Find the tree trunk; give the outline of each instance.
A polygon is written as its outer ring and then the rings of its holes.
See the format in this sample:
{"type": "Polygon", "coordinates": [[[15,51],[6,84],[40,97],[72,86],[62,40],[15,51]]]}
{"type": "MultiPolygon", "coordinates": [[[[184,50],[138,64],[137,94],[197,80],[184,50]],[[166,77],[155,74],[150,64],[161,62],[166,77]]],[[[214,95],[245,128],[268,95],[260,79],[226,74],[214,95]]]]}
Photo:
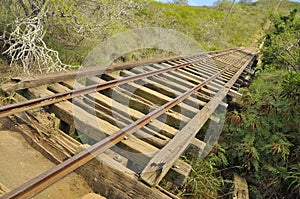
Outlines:
{"type": "Polygon", "coordinates": [[[231,5],[230,10],[229,10],[227,15],[226,18],[227,19],[228,19],[232,11],[236,0],[233,0],[233,1],[231,5]]]}

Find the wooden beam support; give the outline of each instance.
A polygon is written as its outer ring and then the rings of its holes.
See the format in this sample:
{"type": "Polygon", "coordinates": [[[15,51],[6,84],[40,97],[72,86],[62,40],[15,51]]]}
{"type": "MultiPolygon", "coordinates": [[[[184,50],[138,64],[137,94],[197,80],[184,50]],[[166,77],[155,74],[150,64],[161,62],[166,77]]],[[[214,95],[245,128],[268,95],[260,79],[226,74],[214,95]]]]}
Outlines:
{"type": "MultiPolygon", "coordinates": [[[[161,192],[155,188],[151,188],[147,186],[138,180],[137,176],[133,172],[122,165],[116,162],[110,158],[105,154],[102,153],[94,159],[88,163],[77,169],[77,172],[81,174],[87,181],[95,192],[100,194],[110,199],[117,199],[122,198],[126,199],[133,198],[142,199],[146,198],[157,199],[169,199],[171,198],[161,192]]],[[[80,146],[81,150],[88,146],[80,146]]],[[[77,151],[80,152],[80,149],[77,151]]]]}
{"type": "MultiPolygon", "coordinates": [[[[136,95],[138,95],[144,99],[151,101],[154,104],[164,104],[173,99],[169,97],[156,91],[146,87],[142,85],[139,85],[133,82],[130,82],[129,84],[119,86],[123,89],[131,91],[136,95]]],[[[190,105],[188,105],[184,103],[181,103],[176,106],[172,108],[174,110],[180,114],[181,114],[189,118],[193,116],[198,110],[198,109],[190,105]]],[[[115,79],[122,78],[113,74],[108,74],[111,78],[115,79]]]]}
{"type": "Polygon", "coordinates": [[[199,111],[181,131],[177,133],[175,137],[162,149],[157,153],[155,155],[149,162],[142,172],[140,176],[141,180],[151,186],[156,186],[172,166],[176,159],[177,160],[187,147],[192,141],[198,132],[208,119],[225,97],[234,83],[240,75],[252,60],[252,58],[245,62],[245,63],[229,81],[225,85],[222,89],[220,89],[216,95],[199,111]]]}
{"type": "MultiPolygon", "coordinates": [[[[64,101],[50,106],[51,111],[55,113],[58,117],[67,122],[73,122],[73,117],[77,122],[77,128],[82,131],[86,133],[93,138],[99,140],[101,135],[99,135],[100,130],[93,126],[92,120],[99,120],[98,124],[103,124],[104,120],[97,118],[92,119],[89,113],[88,113],[79,107],[75,105],[68,101],[64,101]],[[72,110],[78,110],[82,114],[73,114],[72,110]]],[[[139,167],[144,166],[145,159],[151,158],[153,153],[158,149],[155,147],[133,136],[130,136],[128,140],[124,140],[124,146],[127,146],[129,150],[140,151],[141,155],[132,156],[132,153],[127,153],[126,150],[118,150],[119,153],[128,159],[132,159],[135,162],[139,164],[139,167]],[[142,142],[145,144],[137,144],[137,142],[142,142]],[[132,141],[136,143],[131,145],[132,141]]],[[[40,95],[53,94],[52,92],[44,88],[36,89],[38,88],[33,88],[29,90],[31,90],[34,94],[38,96],[40,95]]],[[[58,90],[63,91],[62,89],[68,89],[61,85],[57,84],[50,87],[54,90],[58,90]]],[[[111,124],[107,124],[105,128],[105,133],[113,133],[111,124]]],[[[178,173],[175,169],[172,173],[178,173]]],[[[116,149],[120,149],[117,146],[116,149]]],[[[140,169],[142,168],[137,168],[140,169]]]]}
{"type": "MultiPolygon", "coordinates": [[[[155,81],[146,78],[138,81],[140,82],[142,86],[143,85],[164,95],[169,97],[174,98],[179,95],[183,93],[177,90],[179,89],[176,89],[177,84],[173,84],[174,87],[172,88],[169,87],[164,85],[159,82],[155,81]]],[[[182,102],[190,105],[194,105],[195,107],[204,106],[206,103],[195,98],[191,97],[187,99],[182,102]]],[[[130,71],[122,71],[122,75],[123,74],[126,76],[135,75],[135,73],[133,73],[130,71]]]]}
{"type": "MultiPolygon", "coordinates": [[[[129,118],[132,118],[132,120],[136,120],[145,116],[142,112],[135,110],[112,99],[105,95],[98,92],[93,94],[89,94],[88,97],[94,101],[94,102],[104,106],[117,113],[129,118]]],[[[177,129],[174,128],[158,120],[155,120],[150,123],[147,126],[158,133],[159,133],[168,137],[171,138],[177,133],[177,129]]],[[[88,83],[96,83],[102,81],[104,81],[97,77],[93,77],[93,78],[86,79],[88,83]]],[[[74,81],[68,81],[64,82],[67,86],[73,88],[75,84],[74,81]]],[[[75,87],[77,88],[79,87],[83,87],[83,85],[78,85],[78,82],[75,87]]]]}
{"type": "MultiPolygon", "coordinates": [[[[144,114],[148,114],[150,110],[156,106],[155,104],[148,100],[146,100],[126,90],[118,87],[111,89],[105,94],[113,94],[113,96],[114,100],[120,103],[128,102],[128,104],[129,108],[134,109],[144,114]]],[[[170,126],[176,128],[178,128],[180,124],[184,124],[188,122],[189,118],[174,111],[169,111],[165,113],[167,117],[166,116],[166,121],[160,117],[153,121],[160,120],[161,118],[161,122],[165,123],[170,126]]],[[[94,77],[93,80],[95,79],[94,77]]]]}
{"type": "MultiPolygon", "coordinates": [[[[90,137],[96,140],[100,140],[104,138],[108,135],[118,132],[119,128],[113,125],[108,122],[97,117],[87,112],[83,109],[75,105],[68,101],[62,101],[64,102],[57,103],[50,106],[50,110],[54,113],[60,118],[68,123],[73,123],[75,120],[76,127],[78,130],[84,133],[90,137]]],[[[122,151],[131,150],[133,152],[137,152],[140,156],[131,156],[126,158],[133,158],[137,162],[143,165],[143,162],[147,162],[148,158],[159,149],[133,136],[131,136],[127,139],[125,139],[121,142],[122,146],[127,147],[127,149],[122,151]]],[[[35,88],[30,88],[31,92],[37,96],[41,96],[50,95],[54,93],[48,90],[35,88]]]]}
{"type": "Polygon", "coordinates": [[[181,56],[176,56],[172,57],[166,58],[147,60],[118,64],[114,64],[106,67],[100,66],[83,68],[83,69],[71,71],[66,71],[55,73],[49,73],[49,74],[30,77],[15,77],[9,82],[1,86],[1,89],[6,92],[10,92],[22,89],[35,87],[47,84],[50,84],[60,82],[71,79],[74,79],[78,77],[89,77],[104,73],[106,71],[113,71],[117,70],[130,69],[139,66],[147,64],[158,63],[164,62],[175,59],[181,59],[181,56]]]}
{"type": "Polygon", "coordinates": [[[210,118],[210,120],[214,121],[215,123],[219,123],[220,122],[220,118],[214,115],[211,115],[210,118]]]}
{"type": "Polygon", "coordinates": [[[188,149],[184,152],[195,157],[200,157],[200,156],[204,149],[206,145],[206,143],[202,141],[197,138],[194,138],[191,143],[188,147],[188,149]]]}
{"type": "Polygon", "coordinates": [[[234,98],[236,98],[236,100],[240,101],[242,97],[242,94],[232,89],[230,89],[228,93],[228,95],[234,98]]]}
{"type": "Polygon", "coordinates": [[[177,160],[194,138],[198,132],[209,118],[216,108],[226,95],[226,88],[222,88],[217,94],[206,106],[202,108],[192,120],[179,132],[176,135],[171,141],[152,158],[145,168],[141,174],[141,178],[143,181],[151,186],[156,186],[172,166],[174,161],[177,160]]]}
{"type": "Polygon", "coordinates": [[[176,160],[174,164],[167,174],[166,173],[165,179],[171,182],[180,187],[182,187],[187,181],[189,175],[192,168],[192,166],[182,160],[178,159],[179,160],[176,160]]]}

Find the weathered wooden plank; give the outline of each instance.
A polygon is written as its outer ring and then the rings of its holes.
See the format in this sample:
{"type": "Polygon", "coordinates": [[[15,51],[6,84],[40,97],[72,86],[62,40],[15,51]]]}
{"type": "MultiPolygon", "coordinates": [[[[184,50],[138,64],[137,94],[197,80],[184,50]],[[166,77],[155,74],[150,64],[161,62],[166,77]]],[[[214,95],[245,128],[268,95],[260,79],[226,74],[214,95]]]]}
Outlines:
{"type": "MultiPolygon", "coordinates": [[[[203,156],[204,152],[206,148],[211,149],[207,144],[207,143],[200,140],[196,138],[194,138],[191,143],[187,151],[189,155],[190,154],[196,156],[194,157],[199,157],[203,156]]],[[[209,117],[211,123],[212,121],[216,126],[219,125],[221,119],[213,114],[209,117]]],[[[219,108],[223,109],[223,110],[227,109],[228,105],[223,102],[221,102],[217,108],[216,111],[217,112],[219,108]]]]}
{"type": "Polygon", "coordinates": [[[0,87],[6,92],[10,92],[22,89],[36,87],[47,84],[50,84],[60,82],[71,79],[75,79],[77,77],[89,77],[104,73],[106,69],[106,71],[113,71],[117,70],[128,69],[147,64],[155,63],[159,63],[175,59],[181,59],[181,56],[176,56],[172,57],[159,59],[145,60],[136,62],[132,62],[112,65],[106,68],[97,66],[93,67],[89,67],[80,69],[81,70],[65,71],[56,73],[52,73],[28,77],[15,77],[9,82],[0,87]]]}
{"type": "MultiPolygon", "coordinates": [[[[131,123],[132,121],[116,112],[112,114],[111,109],[103,106],[85,96],[81,96],[80,98],[74,98],[72,101],[74,104],[80,107],[86,111],[91,114],[94,114],[99,118],[109,122],[109,123],[117,125],[119,128],[123,128],[131,123]]],[[[141,130],[137,130],[134,135],[140,139],[156,147],[161,148],[169,141],[169,138],[168,138],[153,131],[147,127],[145,127],[141,130]],[[157,136],[152,136],[155,135],[157,136]]],[[[49,87],[50,90],[58,93],[60,92],[64,92],[69,90],[69,88],[59,84],[55,84],[50,86],[49,87]]],[[[94,94],[97,95],[97,93],[94,94]]]]}
{"type": "MultiPolygon", "coordinates": [[[[222,69],[227,65],[222,66],[215,63],[213,59],[212,59],[208,62],[209,61],[201,62],[202,63],[192,65],[185,68],[184,69],[195,71],[197,71],[201,72],[201,75],[205,75],[210,76],[215,73],[216,73],[222,69]]],[[[233,73],[229,71],[224,73],[224,74],[228,75],[229,73],[232,77],[233,73]]]]}
{"type": "Polygon", "coordinates": [[[200,149],[204,149],[203,148],[205,145],[205,143],[197,138],[196,138],[192,139],[192,140],[191,144],[200,149]]]}
{"type": "MultiPolygon", "coordinates": [[[[161,84],[161,80],[160,82],[157,82],[153,80],[146,78],[148,79],[144,79],[137,81],[137,83],[142,85],[146,86],[146,87],[156,91],[169,97],[174,98],[182,94],[185,90],[183,90],[180,92],[176,87],[176,85],[174,86],[175,83],[171,83],[172,87],[165,86],[167,85],[165,84],[161,84]]],[[[195,107],[203,106],[207,103],[202,101],[201,100],[193,97],[191,97],[187,99],[182,102],[195,107]]],[[[123,75],[126,76],[135,75],[135,73],[125,70],[127,71],[122,71],[121,73],[122,77],[123,75]]],[[[163,80],[162,80],[164,82],[168,82],[163,80]]],[[[186,90],[188,89],[187,87],[186,90]]]]}
{"type": "MultiPolygon", "coordinates": [[[[66,121],[70,121],[74,120],[76,124],[76,128],[87,135],[96,140],[100,140],[104,138],[108,135],[110,135],[118,131],[120,129],[117,127],[112,125],[106,121],[100,119],[95,116],[90,114],[83,109],[75,105],[68,101],[64,101],[50,106],[50,110],[56,114],[60,118],[66,121]]],[[[144,162],[148,160],[147,156],[149,157],[158,150],[151,145],[145,142],[140,140],[133,136],[130,136],[129,139],[124,140],[121,142],[131,150],[141,154],[144,154],[145,156],[137,158],[136,159],[137,162],[144,162]]],[[[50,91],[43,89],[41,90],[37,88],[30,88],[31,92],[38,96],[49,95],[54,93],[50,91]]],[[[134,156],[130,158],[135,158],[134,156]]]]}
{"type": "Polygon", "coordinates": [[[217,67],[222,68],[226,67],[228,64],[227,64],[216,59],[215,58],[214,62],[217,67]]]}
{"type": "MultiPolygon", "coordinates": [[[[209,75],[213,74],[219,71],[214,67],[214,65],[213,64],[205,65],[203,64],[205,63],[209,63],[207,62],[202,62],[198,64],[195,64],[191,66],[185,67],[188,68],[195,70],[201,70],[201,72],[206,74],[209,75]]],[[[214,61],[212,60],[211,60],[212,62],[214,61]]]]}
{"type": "MultiPolygon", "coordinates": [[[[152,84],[154,83],[150,80],[140,80],[143,82],[147,84],[147,83],[152,84]]],[[[122,72],[127,75],[133,75],[134,73],[127,71],[122,72]]],[[[178,95],[181,93],[174,91],[176,90],[172,90],[173,93],[178,95]]],[[[163,88],[165,89],[162,91],[164,92],[164,90],[166,90],[168,89],[163,87],[164,86],[160,86],[162,85],[156,87],[163,88]]],[[[214,120],[218,121],[218,119],[213,117],[213,115],[211,119],[216,119],[214,120]]],[[[139,69],[133,69],[136,71],[139,69]]],[[[168,82],[166,81],[161,81],[164,82],[168,82]]],[[[216,90],[218,89],[220,88],[216,88],[216,90]]],[[[203,80],[205,79],[200,79],[203,80]]],[[[167,93],[169,92],[168,90],[167,93]]],[[[205,106],[205,103],[204,104],[205,106]]]]}
{"type": "MultiPolygon", "coordinates": [[[[171,175],[174,182],[180,185],[181,184],[183,185],[187,178],[187,176],[190,171],[190,170],[189,166],[178,160],[178,161],[174,167],[170,170],[170,177],[171,175]]],[[[51,90],[55,90],[57,92],[63,92],[67,90],[68,88],[61,86],[63,85],[56,84],[51,86],[51,90]]],[[[138,137],[141,138],[141,136],[148,136],[146,135],[145,135],[141,132],[137,132],[138,137]]],[[[88,107],[83,108],[87,111],[88,107]]],[[[162,145],[160,146],[164,146],[166,143],[166,142],[162,145]]],[[[74,103],[74,98],[73,101],[74,103]]],[[[97,112],[96,109],[95,111],[97,112]]]]}
{"type": "MultiPolygon", "coordinates": [[[[123,85],[119,86],[123,89],[128,90],[134,92],[135,95],[138,95],[144,99],[151,101],[153,104],[157,105],[161,105],[166,103],[172,100],[174,98],[170,98],[170,97],[142,85],[139,85],[133,82],[123,85]]],[[[171,109],[189,118],[195,115],[195,113],[199,110],[196,107],[199,105],[191,106],[184,103],[182,103],[178,105],[171,109]]],[[[106,74],[113,79],[117,79],[121,77],[112,74],[106,74]]]]}
{"type": "Polygon", "coordinates": [[[219,123],[220,122],[220,118],[214,115],[211,115],[210,118],[210,120],[214,121],[215,123],[219,123]]]}
{"type": "MultiPolygon", "coordinates": [[[[105,112],[110,112],[111,114],[111,110],[102,107],[97,103],[94,102],[88,98],[84,97],[83,96],[83,101],[80,100],[72,101],[76,104],[83,108],[90,113],[94,113],[100,118],[110,122],[111,123],[117,123],[118,127],[122,128],[130,124],[133,121],[117,113],[113,113],[113,115],[105,114],[107,113],[100,112],[101,108],[105,109],[105,112]]],[[[147,127],[143,127],[142,129],[136,131],[133,135],[146,142],[156,147],[161,148],[166,145],[166,143],[171,139],[167,137],[158,133],[147,127]]]]}
{"type": "MultiPolygon", "coordinates": [[[[142,97],[140,97],[127,91],[127,90],[119,88],[114,88],[116,89],[112,89],[113,95],[115,100],[121,103],[124,102],[126,103],[129,102],[128,106],[141,112],[144,114],[147,114],[156,108],[160,106],[159,105],[153,104],[150,102],[151,105],[145,101],[150,101],[146,100],[142,101],[138,99],[142,97]]],[[[166,117],[162,115],[155,120],[158,120],[169,125],[176,129],[180,128],[180,124],[184,124],[188,122],[189,118],[175,111],[171,110],[165,113],[166,117]]]]}
{"type": "MultiPolygon", "coordinates": [[[[189,71],[197,74],[197,71],[204,75],[206,75],[210,76],[210,73],[207,72],[210,71],[214,73],[216,73],[223,69],[225,67],[221,67],[217,65],[212,65],[214,64],[209,65],[209,68],[207,64],[203,64],[199,65],[201,64],[197,65],[199,67],[187,67],[187,69],[191,70],[189,71]]],[[[230,71],[227,71],[225,72],[219,77],[224,78],[229,78],[229,80],[231,76],[234,75],[234,72],[230,71]]]]}
{"type": "MultiPolygon", "coordinates": [[[[186,85],[185,86],[190,88],[196,85],[203,80],[198,77],[197,76],[186,73],[171,72],[161,75],[172,81],[180,83],[181,82],[183,82],[182,85],[186,85]]],[[[210,96],[215,94],[218,90],[219,89],[209,86],[215,82],[215,79],[214,81],[209,83],[209,84],[199,90],[198,92],[202,92],[210,96]],[[207,89],[208,88],[210,89],[207,89]]]]}
{"type": "MultiPolygon", "coordinates": [[[[108,108],[114,112],[116,112],[124,116],[125,117],[132,118],[132,120],[136,120],[146,115],[141,112],[130,108],[129,107],[122,104],[98,92],[93,94],[87,95],[89,98],[99,104],[104,106],[108,108]]],[[[166,124],[159,121],[160,120],[155,120],[150,123],[147,126],[158,133],[159,133],[166,136],[170,138],[174,136],[177,132],[178,131],[174,128],[166,124]]],[[[74,83],[75,85],[74,81],[65,81],[64,84],[71,88],[74,88],[74,83]]],[[[101,81],[101,79],[100,79],[96,77],[88,79],[88,84],[89,82],[90,81],[94,81],[90,83],[101,81]]],[[[76,85],[75,87],[77,88],[82,87],[82,85],[76,85]]]]}
{"type": "MultiPolygon", "coordinates": [[[[182,93],[189,89],[192,86],[185,86],[185,85],[181,83],[183,82],[173,81],[175,79],[170,79],[161,75],[157,77],[148,77],[148,79],[161,85],[163,85],[167,87],[182,93]]],[[[191,96],[191,98],[196,98],[194,99],[200,100],[199,103],[200,106],[204,106],[209,100],[210,99],[209,97],[205,95],[200,93],[197,93],[191,96]],[[200,102],[205,102],[203,103],[200,102]]],[[[136,68],[134,69],[133,69],[129,72],[133,72],[136,74],[143,71],[136,68]]],[[[179,80],[178,78],[177,80],[179,80]]]]}
{"type": "Polygon", "coordinates": [[[182,153],[191,142],[201,128],[209,118],[210,116],[215,110],[220,103],[224,98],[233,84],[250,62],[251,62],[252,58],[246,62],[225,86],[221,89],[219,91],[206,106],[202,108],[192,120],[178,133],[176,135],[168,144],[153,157],[141,173],[140,177],[143,181],[151,186],[156,186],[171,167],[174,161],[179,158],[182,153]]]}
{"type": "MultiPolygon", "coordinates": [[[[196,82],[203,81],[206,79],[207,79],[213,75],[215,73],[208,74],[210,73],[205,73],[205,70],[200,70],[196,71],[188,68],[186,70],[180,69],[178,70],[179,72],[184,74],[184,76],[185,76],[192,81],[198,81],[196,82]]],[[[216,92],[229,80],[231,76],[229,77],[224,77],[224,75],[221,75],[209,84],[207,85],[207,89],[208,88],[216,92]]]]}
{"type": "MultiPolygon", "coordinates": [[[[140,165],[137,168],[139,171],[145,163],[146,160],[145,157],[152,157],[152,153],[143,154],[139,154],[135,153],[135,155],[131,152],[128,153],[126,150],[120,150],[118,147],[117,151],[121,154],[127,158],[132,160],[138,165],[140,165]]],[[[62,92],[67,90],[68,88],[61,86],[63,85],[56,84],[51,86],[52,89],[57,91],[58,92],[62,92]]],[[[144,136],[149,139],[149,135],[146,135],[141,133],[137,133],[138,136],[139,134],[139,138],[143,140],[141,137],[144,136]]],[[[61,108],[54,112],[57,114],[57,112],[59,112],[63,114],[64,116],[68,115],[63,113],[65,111],[61,108]]],[[[181,170],[176,170],[176,168],[172,169],[171,173],[172,172],[175,174],[181,170]]],[[[167,143],[165,142],[163,143],[161,143],[160,146],[161,147],[167,143]]],[[[144,144],[142,145],[139,146],[141,147],[148,147],[144,144]]],[[[130,135],[129,140],[131,140],[134,138],[131,136],[130,135]]],[[[132,149],[130,146],[130,151],[132,151],[132,149]]],[[[79,130],[82,130],[82,128],[79,128],[79,130]]],[[[179,176],[182,174],[176,174],[179,176]]],[[[84,110],[86,111],[87,106],[84,110]]],[[[66,106],[63,107],[66,108],[66,106]]],[[[136,147],[138,146],[136,145],[135,145],[136,147]]],[[[57,105],[52,105],[55,106],[57,105]]],[[[44,90],[43,92],[45,92],[44,90]]],[[[52,108],[51,110],[53,110],[52,108]]]]}
{"type": "MultiPolygon", "coordinates": [[[[83,166],[76,170],[77,173],[84,177],[95,192],[100,193],[106,194],[106,198],[132,198],[132,196],[135,198],[147,198],[151,199],[153,198],[157,199],[166,198],[170,198],[156,189],[152,189],[140,182],[139,182],[134,172],[128,169],[121,164],[114,160],[110,158],[105,154],[101,154],[97,159],[91,161],[87,164],[83,166]]],[[[9,128],[19,132],[27,138],[26,140],[39,151],[48,158],[54,154],[55,150],[50,151],[45,148],[46,146],[39,141],[35,141],[34,134],[33,136],[29,135],[29,129],[26,129],[24,125],[17,125],[13,122],[7,118],[1,118],[0,120],[9,128]],[[41,146],[44,148],[37,148],[37,145],[41,146]]],[[[66,157],[62,158],[55,157],[56,161],[53,162],[58,163],[63,161],[66,157]]],[[[77,151],[80,144],[78,142],[77,151]]],[[[7,188],[4,192],[8,192],[7,188]]],[[[73,140],[71,143],[77,141],[73,140]]],[[[72,140],[69,136],[68,138],[72,140]]]]}
{"type": "MultiPolygon", "coordinates": [[[[104,152],[104,153],[111,158],[121,164],[126,167],[128,163],[129,160],[126,158],[117,153],[110,149],[109,149],[104,152]]],[[[131,169],[130,172],[132,172],[131,169]]]]}
{"type": "Polygon", "coordinates": [[[226,88],[220,90],[217,94],[206,106],[202,108],[192,120],[178,133],[176,135],[170,142],[153,157],[142,172],[140,177],[143,181],[151,186],[156,186],[162,178],[172,166],[174,161],[179,158],[179,157],[193,139],[198,132],[208,119],[217,107],[219,103],[226,95],[226,88]]]}
{"type": "MultiPolygon", "coordinates": [[[[114,102],[115,101],[116,101],[120,103],[128,103],[127,105],[128,107],[136,110],[143,113],[144,114],[148,114],[150,109],[151,110],[157,106],[148,100],[142,98],[124,89],[118,87],[116,88],[111,89],[105,94],[109,95],[113,95],[114,102]]],[[[175,128],[179,128],[181,124],[185,124],[190,119],[174,111],[171,110],[165,113],[166,117],[166,120],[162,117],[157,118],[157,120],[161,120],[162,123],[165,123],[175,128]]],[[[94,77],[93,80],[97,81],[94,77]]]]}
{"type": "Polygon", "coordinates": [[[187,151],[186,152],[187,154],[192,155],[195,157],[200,157],[200,156],[206,145],[206,143],[202,141],[197,138],[194,138],[191,143],[188,147],[187,151]]]}
{"type": "MultiPolygon", "coordinates": [[[[52,142],[51,140],[47,140],[46,138],[51,136],[44,132],[39,132],[27,124],[28,123],[23,124],[20,122],[21,118],[22,117],[24,117],[24,115],[22,116],[9,116],[11,117],[0,118],[0,123],[1,123],[8,129],[10,129],[20,133],[32,147],[38,151],[51,161],[56,164],[60,163],[59,159],[60,160],[70,156],[69,151],[63,151],[54,149],[53,144],[48,144],[52,142]]],[[[56,136],[56,134],[52,136],[52,140],[56,140],[57,144],[57,146],[63,146],[58,136],[56,136]]]]}
{"type": "MultiPolygon", "coordinates": [[[[202,64],[194,64],[194,66],[190,66],[183,68],[178,69],[176,72],[171,72],[174,74],[181,75],[182,72],[185,76],[195,78],[200,78],[202,77],[207,78],[211,76],[217,72],[219,71],[217,70],[212,70],[212,68],[208,68],[201,63],[202,64]],[[197,71],[199,72],[194,72],[197,71]]],[[[220,83],[220,82],[217,78],[215,81],[215,84],[220,83]]],[[[160,65],[164,65],[168,66],[167,62],[160,65]]],[[[156,67],[161,66],[159,65],[155,65],[156,67]]],[[[216,87],[220,87],[220,84],[219,86],[216,87]]],[[[201,81],[203,81],[202,79],[201,81]]]]}
{"type": "MultiPolygon", "coordinates": [[[[138,182],[138,178],[136,177],[135,173],[121,164],[116,160],[111,158],[107,155],[103,153],[97,157],[97,159],[93,160],[76,170],[76,172],[85,178],[93,190],[98,193],[104,193],[107,198],[132,198],[132,196],[135,198],[147,198],[151,199],[154,198],[158,199],[163,198],[170,198],[156,189],[152,189],[140,182],[138,182]]],[[[48,158],[51,156],[55,159],[54,163],[59,163],[69,156],[61,157],[53,156],[56,152],[56,149],[51,150],[47,150],[46,143],[41,143],[41,141],[35,141],[35,134],[30,135],[30,129],[26,129],[24,125],[15,125],[15,123],[7,118],[1,118],[0,121],[5,124],[7,128],[12,129],[21,133],[25,136],[26,140],[35,148],[48,158]]],[[[74,151],[79,151],[80,143],[74,140],[70,137],[66,137],[70,140],[66,144],[70,147],[75,147],[74,151]],[[69,145],[69,143],[77,143],[77,148],[73,144],[69,145]]],[[[65,136],[63,132],[60,137],[60,138],[65,136]]],[[[59,134],[54,134],[50,137],[57,136],[59,134]]],[[[6,189],[3,191],[7,192],[10,190],[6,189]]],[[[4,186],[1,186],[0,189],[4,188],[4,186]]],[[[110,153],[106,151],[105,153],[110,153]]]]}
{"type": "MultiPolygon", "coordinates": [[[[160,80],[161,78],[165,79],[165,82],[175,82],[173,83],[177,85],[181,85],[181,87],[177,89],[183,89],[183,93],[184,92],[188,89],[189,89],[199,83],[200,82],[196,80],[192,81],[186,81],[184,80],[189,80],[188,78],[184,78],[184,76],[179,76],[181,75],[172,72],[161,74],[159,76],[160,80]]],[[[203,99],[199,93],[204,94],[202,95],[213,96],[216,92],[218,90],[213,91],[205,88],[201,88],[195,95],[200,97],[200,99],[203,99]]],[[[143,70],[152,70],[144,66],[143,70]]],[[[157,78],[153,77],[150,77],[150,79],[155,78],[157,82],[157,78]]],[[[134,69],[130,71],[135,71],[139,69],[134,69]]],[[[211,89],[209,85],[207,87],[211,89]]],[[[156,66],[156,64],[152,64],[155,66],[156,66]]],[[[157,67],[160,68],[160,67],[161,66],[157,67]]]]}
{"type": "Polygon", "coordinates": [[[167,174],[166,173],[165,179],[181,187],[186,183],[189,175],[192,168],[192,166],[182,160],[178,159],[179,160],[176,160],[174,164],[167,174]]]}
{"type": "MultiPolygon", "coordinates": [[[[203,75],[202,72],[204,71],[201,71],[201,73],[198,73],[199,75],[192,74],[182,69],[178,69],[177,71],[172,71],[165,74],[163,75],[167,75],[169,79],[171,74],[173,76],[174,76],[179,79],[184,79],[188,81],[194,85],[198,84],[201,80],[202,81],[211,76],[212,74],[210,76],[208,75],[203,75]],[[206,78],[203,78],[204,77],[206,78]]],[[[223,85],[223,82],[219,80],[216,79],[216,80],[207,85],[207,89],[208,87],[211,91],[216,92],[218,91],[219,87],[223,85]]],[[[161,65],[164,65],[168,66],[167,64],[163,63],[164,64],[159,65],[155,64],[152,65],[155,66],[157,67],[155,68],[164,68],[161,65]]]]}
{"type": "Polygon", "coordinates": [[[200,64],[196,64],[192,66],[187,67],[185,67],[191,71],[201,71],[201,76],[202,74],[210,76],[213,74],[219,72],[221,68],[218,66],[214,64],[213,65],[213,60],[212,63],[205,62],[200,64]]]}
{"type": "Polygon", "coordinates": [[[238,101],[241,100],[242,96],[242,94],[232,89],[230,89],[228,93],[228,95],[230,95],[232,97],[237,99],[238,101]]]}
{"type": "Polygon", "coordinates": [[[139,181],[137,177],[133,172],[122,165],[117,163],[110,158],[104,154],[100,154],[97,158],[80,167],[77,171],[79,173],[85,178],[95,192],[100,194],[110,199],[120,199],[118,198],[127,199],[135,198],[140,199],[168,199],[171,198],[154,188],[151,188],[139,181]]]}
{"type": "Polygon", "coordinates": [[[255,74],[255,70],[249,67],[250,68],[246,68],[245,70],[248,74],[253,75],[255,74]]]}

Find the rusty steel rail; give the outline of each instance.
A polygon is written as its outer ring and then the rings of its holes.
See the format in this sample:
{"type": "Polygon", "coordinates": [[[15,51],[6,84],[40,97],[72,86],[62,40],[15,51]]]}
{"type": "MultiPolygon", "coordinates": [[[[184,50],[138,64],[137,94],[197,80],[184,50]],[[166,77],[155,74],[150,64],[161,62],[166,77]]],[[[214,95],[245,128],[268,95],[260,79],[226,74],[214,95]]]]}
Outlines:
{"type": "MultiPolygon", "coordinates": [[[[217,57],[229,54],[240,50],[238,49],[231,49],[227,51],[221,51],[219,54],[213,55],[210,57],[201,57],[194,61],[186,62],[188,63],[179,64],[161,69],[154,71],[149,72],[136,75],[113,80],[103,83],[89,86],[61,93],[54,94],[49,96],[39,98],[30,100],[23,102],[8,105],[0,107],[0,118],[3,117],[15,114],[32,109],[42,107],[56,103],[77,97],[81,95],[87,94],[103,90],[134,81],[147,77],[160,74],[167,72],[172,71],[191,65],[199,63],[212,57],[217,57]]],[[[203,53],[199,55],[204,55],[203,53]]]]}
{"type": "Polygon", "coordinates": [[[129,62],[118,64],[113,64],[109,66],[102,67],[96,66],[91,67],[83,68],[78,71],[65,71],[56,73],[44,74],[39,76],[33,77],[24,78],[16,77],[13,78],[8,82],[0,86],[4,91],[9,93],[18,90],[23,89],[40,86],[45,84],[49,84],[56,83],[60,80],[67,79],[74,79],[79,76],[82,77],[86,77],[98,75],[102,74],[104,72],[111,72],[119,70],[126,70],[131,69],[135,67],[150,64],[156,64],[193,57],[193,56],[206,55],[210,55],[214,57],[221,56],[227,53],[238,51],[244,48],[232,48],[230,49],[215,51],[200,53],[192,55],[184,56],[183,55],[170,57],[166,58],[161,58],[148,60],[144,60],[135,62],[129,62]],[[42,81],[40,80],[42,76],[42,81]]]}
{"type": "MultiPolygon", "coordinates": [[[[124,137],[133,133],[137,130],[141,128],[152,120],[155,119],[166,112],[168,110],[180,103],[191,95],[196,92],[201,88],[206,85],[213,80],[217,78],[225,72],[235,67],[237,63],[240,63],[243,59],[250,55],[246,55],[226,67],[187,91],[153,111],[113,134],[98,142],[92,146],[68,159],[60,164],[45,172],[3,196],[2,199],[11,199],[28,198],[33,196],[37,194],[62,178],[72,172],[76,169],[85,164],[94,158],[98,155],[124,139],[124,137]]],[[[119,84],[115,81],[104,84],[105,88],[109,86],[119,84]]],[[[127,82],[131,80],[130,78],[126,78],[123,81],[127,82]]],[[[183,64],[178,66],[175,66],[175,68],[181,67],[187,64],[183,64]]],[[[249,59],[246,64],[249,64],[252,59],[249,59]]],[[[161,71],[171,70],[168,68],[161,71]]],[[[155,74],[158,72],[154,72],[150,74],[155,74]]],[[[84,92],[79,90],[78,93],[84,92]]],[[[88,90],[89,92],[92,90],[88,90]]]]}

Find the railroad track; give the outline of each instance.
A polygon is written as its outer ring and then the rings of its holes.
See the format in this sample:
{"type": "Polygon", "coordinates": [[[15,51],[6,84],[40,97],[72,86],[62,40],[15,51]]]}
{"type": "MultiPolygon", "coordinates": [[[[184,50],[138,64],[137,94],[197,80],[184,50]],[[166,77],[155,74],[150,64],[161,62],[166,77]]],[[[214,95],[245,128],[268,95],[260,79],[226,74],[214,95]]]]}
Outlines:
{"type": "Polygon", "coordinates": [[[2,199],[15,198],[30,198],[64,177],[74,171],[83,175],[96,192],[112,198],[168,198],[176,197],[161,188],[158,183],[165,177],[180,185],[184,184],[191,167],[179,159],[186,149],[192,146],[199,155],[210,149],[209,143],[199,139],[199,131],[204,124],[208,122],[219,124],[221,119],[213,115],[217,109],[226,109],[227,105],[225,99],[227,95],[238,95],[237,90],[243,81],[243,77],[250,71],[256,59],[256,54],[246,49],[237,48],[182,57],[178,57],[117,65],[110,67],[105,71],[96,67],[77,71],[52,74],[31,78],[15,78],[10,82],[2,86],[3,91],[16,97],[20,102],[0,107],[0,122],[8,128],[12,128],[20,132],[37,149],[58,165],[4,195],[2,199]],[[74,136],[80,137],[79,142],[73,139],[74,136]]]}

